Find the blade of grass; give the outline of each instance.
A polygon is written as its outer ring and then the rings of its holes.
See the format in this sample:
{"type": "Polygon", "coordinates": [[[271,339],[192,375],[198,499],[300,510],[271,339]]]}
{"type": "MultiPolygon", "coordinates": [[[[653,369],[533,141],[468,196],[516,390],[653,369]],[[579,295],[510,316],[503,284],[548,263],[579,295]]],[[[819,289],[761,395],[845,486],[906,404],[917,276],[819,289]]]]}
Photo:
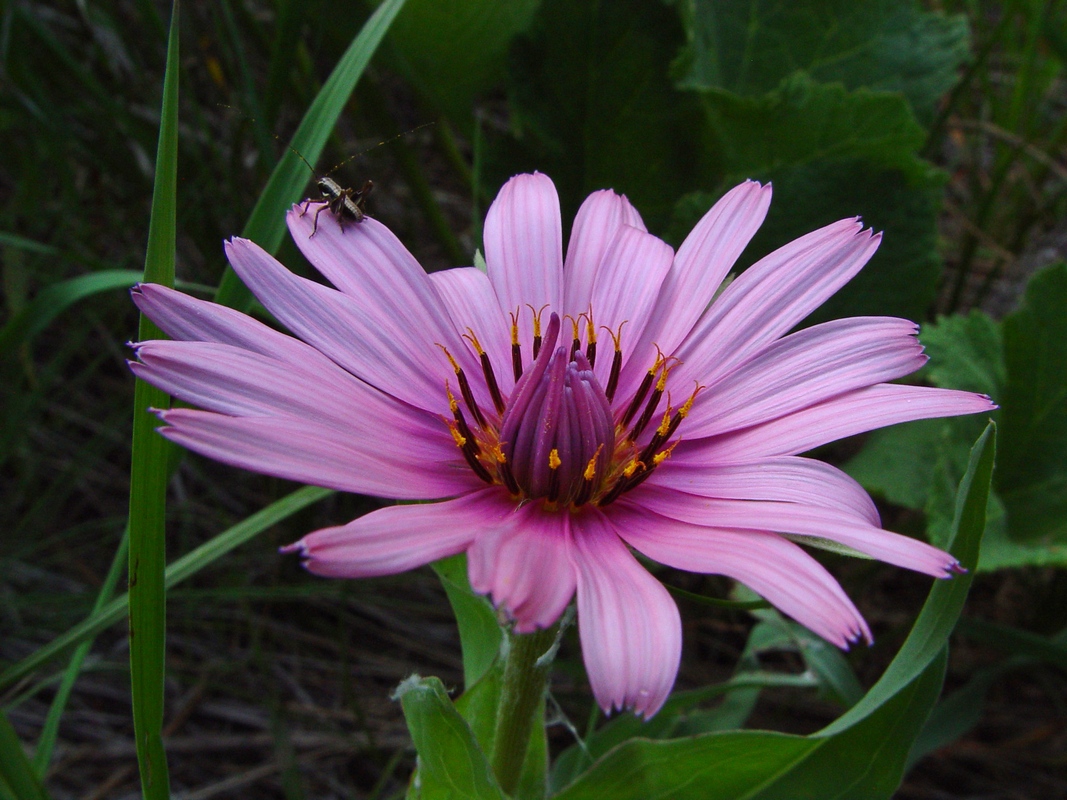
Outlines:
{"type": "MultiPolygon", "coordinates": [[[[297,490],[248,517],[169,565],[165,571],[164,586],[168,590],[182,582],[273,525],[334,493],[328,489],[308,486],[297,490]]],[[[0,673],[0,691],[34,672],[47,662],[120,621],[127,611],[129,594],[125,594],[108,603],[75,626],[26,658],[0,673]]]]}
{"type": "MultiPolygon", "coordinates": [[[[369,61],[405,0],[385,0],[375,11],[346,51],[306,113],[290,144],[312,164],[317,161],[336,122],[369,61]]],[[[301,191],[308,181],[308,168],[293,151],[287,151],[277,165],[251,214],[242,234],[273,254],[280,246],[285,230],[284,215],[289,206],[300,199],[301,191]]],[[[252,296],[231,267],[227,266],[215,298],[217,302],[245,311],[250,307],[252,296]]]]}
{"type": "Polygon", "coordinates": [[[48,795],[40,783],[22,749],[21,741],[6,717],[0,714],[0,784],[6,784],[11,794],[18,800],[48,800],[48,795]]]}
{"type": "MultiPolygon", "coordinates": [[[[170,401],[165,393],[138,379],[135,389],[129,516],[129,636],[132,703],[136,746],[144,800],[167,800],[169,796],[169,777],[162,737],[164,699],[166,599],[164,583],[165,559],[165,508],[167,483],[169,476],[167,442],[155,433],[156,419],[148,409],[166,407],[170,401]]],[[[177,135],[179,52],[179,2],[175,0],[172,6],[154,186],[144,276],[145,280],[173,287],[176,243],[177,135]]],[[[143,315],[138,332],[141,341],[162,337],[162,332],[143,315]]]]}
{"type": "MultiPolygon", "coordinates": [[[[75,651],[67,668],[51,705],[38,740],[33,762],[34,769],[42,781],[50,763],[61,717],[78,676],[93,643],[93,636],[80,644],[75,651]]],[[[97,596],[93,609],[94,613],[100,611],[111,599],[125,563],[128,552],[129,538],[128,527],[124,532],[108,572],[97,596]]]]}

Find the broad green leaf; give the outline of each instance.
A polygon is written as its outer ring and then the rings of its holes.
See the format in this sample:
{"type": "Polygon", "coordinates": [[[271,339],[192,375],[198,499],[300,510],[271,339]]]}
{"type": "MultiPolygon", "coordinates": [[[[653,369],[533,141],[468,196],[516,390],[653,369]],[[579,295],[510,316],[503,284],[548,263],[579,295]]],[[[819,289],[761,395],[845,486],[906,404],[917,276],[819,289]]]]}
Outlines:
{"type": "Polygon", "coordinates": [[[1010,536],[1018,541],[1048,544],[1067,544],[1067,313],[1067,264],[1061,263],[1039,272],[1030,281],[1021,307],[1003,320],[1004,349],[1007,375],[1007,386],[1002,400],[1004,440],[997,478],[997,490],[1007,509],[1010,536]]]}
{"type": "Polygon", "coordinates": [[[843,465],[844,471],[863,485],[867,491],[896,505],[921,511],[927,503],[937,462],[952,426],[943,418],[910,422],[871,432],[862,451],[843,465]]]}
{"type": "Polygon", "coordinates": [[[930,360],[924,372],[932,383],[937,386],[987,394],[996,400],[1002,396],[1006,382],[1001,329],[998,323],[982,312],[975,310],[966,316],[958,315],[939,317],[936,324],[923,324],[919,337],[930,360]]]}
{"type": "MultiPolygon", "coordinates": [[[[268,528],[316,502],[334,493],[329,489],[306,486],[269,505],[233,526],[169,565],[165,574],[165,587],[169,590],[268,528]]],[[[124,595],[108,603],[81,622],[31,655],[0,673],[0,690],[5,689],[34,672],[53,658],[63,653],[120,621],[126,616],[130,596],[124,595]]]]}
{"type": "MultiPolygon", "coordinates": [[[[292,139],[291,146],[313,164],[317,161],[334,126],[360,77],[396,15],[404,4],[404,0],[385,0],[367,21],[340,60],[307,111],[292,139]]],[[[282,241],[285,231],[285,213],[291,205],[301,199],[301,193],[311,177],[306,166],[294,152],[287,150],[273,172],[246,224],[241,235],[256,242],[269,252],[276,252],[282,241]]],[[[240,281],[231,267],[227,265],[215,298],[219,302],[247,312],[253,296],[240,281]]]]}
{"type": "Polygon", "coordinates": [[[921,173],[922,167],[913,164],[912,155],[924,143],[924,134],[904,100],[898,95],[861,88],[851,91],[839,84],[818,84],[803,72],[790,75],[769,92],[755,97],[744,97],[719,89],[710,89],[700,94],[728,171],[740,174],[760,173],[786,166],[795,166],[819,160],[864,159],[921,173]]]}
{"type": "Polygon", "coordinates": [[[496,0],[455,0],[446,4],[431,0],[408,0],[403,12],[399,14],[390,32],[390,40],[402,58],[405,70],[415,86],[461,126],[471,124],[471,104],[476,95],[499,84],[502,78],[508,46],[514,36],[528,26],[541,0],[516,0],[504,4],[496,0]]]}
{"type": "Polygon", "coordinates": [[[398,687],[394,696],[401,702],[408,727],[418,754],[418,767],[408,796],[428,800],[505,800],[471,729],[452,703],[442,683],[435,677],[423,678],[413,675],[398,687]]]}
{"type": "Polygon", "coordinates": [[[23,751],[21,742],[6,716],[0,713],[0,790],[6,785],[11,795],[17,800],[47,800],[48,796],[40,782],[30,762],[23,751]]]}
{"type": "Polygon", "coordinates": [[[669,65],[684,37],[675,13],[660,3],[624,0],[611,4],[544,0],[526,35],[517,38],[510,63],[510,104],[516,141],[508,142],[499,137],[489,138],[490,156],[498,181],[523,170],[537,169],[551,175],[559,191],[564,220],[572,220],[579,203],[592,191],[610,187],[629,196],[653,231],[665,221],[675,200],[682,192],[699,187],[699,160],[704,157],[698,143],[700,122],[694,96],[674,90],[668,75],[669,65]]]}
{"type": "Polygon", "coordinates": [[[467,575],[467,561],[464,553],[436,562],[432,565],[443,585],[457,620],[461,643],[464,667],[464,686],[469,689],[482,679],[499,656],[502,639],[502,631],[493,607],[485,597],[474,593],[470,586],[467,575]]]}
{"type": "MultiPolygon", "coordinates": [[[[135,739],[143,796],[148,800],[166,800],[169,796],[169,774],[162,740],[165,664],[166,592],[164,584],[165,558],[165,513],[169,444],[155,432],[157,421],[149,409],[169,407],[169,398],[164,392],[138,379],[135,386],[129,509],[129,623],[130,675],[135,739]]],[[[168,286],[174,285],[176,230],[178,126],[179,24],[177,0],[172,6],[160,128],[144,276],[144,280],[168,286]]],[[[139,330],[140,341],[162,337],[162,332],[142,314],[139,330]]]]}
{"type": "Polygon", "coordinates": [[[955,84],[961,63],[968,57],[968,25],[963,15],[946,16],[921,10],[916,3],[882,0],[860,4],[843,0],[799,0],[787,4],[765,0],[729,0],[725,2],[680,4],[689,40],[677,65],[681,86],[698,89],[721,88],[742,95],[759,95],[774,88],[782,79],[797,69],[805,70],[820,82],[840,82],[850,89],[863,86],[878,90],[902,92],[920,118],[928,123],[934,116],[937,100],[955,84]]]}
{"type": "MultiPolygon", "coordinates": [[[[663,798],[789,798],[890,798],[898,785],[909,752],[940,690],[947,656],[946,644],[970,584],[971,574],[935,584],[910,635],[882,677],[860,701],[831,725],[808,737],[756,732],[715,734],[664,741],[632,739],[611,750],[556,797],[560,800],[663,798]]],[[[970,569],[977,561],[994,456],[994,427],[992,423],[976,444],[958,496],[953,553],[970,569]]]]}

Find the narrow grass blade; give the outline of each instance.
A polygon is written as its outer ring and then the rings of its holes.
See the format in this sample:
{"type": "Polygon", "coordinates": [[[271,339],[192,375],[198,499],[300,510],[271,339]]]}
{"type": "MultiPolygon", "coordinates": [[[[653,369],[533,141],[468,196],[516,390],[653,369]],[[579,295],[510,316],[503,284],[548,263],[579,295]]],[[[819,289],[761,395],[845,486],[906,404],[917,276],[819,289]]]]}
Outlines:
{"type": "MultiPolygon", "coordinates": [[[[94,637],[90,637],[77,647],[63,676],[38,739],[33,761],[33,765],[37,775],[43,779],[49,765],[57,734],[60,720],[76,680],[92,645],[94,637]]],[[[100,611],[111,599],[127,558],[129,541],[129,531],[127,527],[124,533],[113,559],[111,566],[99,591],[93,609],[94,613],[100,611]]]]}
{"type": "Polygon", "coordinates": [[[0,329],[0,354],[7,353],[23,342],[31,339],[43,330],[60,314],[69,307],[83,299],[98,293],[121,288],[128,288],[142,278],[142,273],[131,270],[109,270],[102,272],[95,272],[55,283],[39,291],[32,301],[9,319],[0,329]]]}
{"type": "MultiPolygon", "coordinates": [[[[324,498],[333,494],[333,490],[308,486],[297,490],[248,517],[169,565],[165,573],[164,586],[168,590],[179,584],[270,527],[324,498]]],[[[0,673],[0,691],[31,674],[54,658],[122,620],[126,614],[129,595],[124,595],[106,604],[100,609],[31,655],[0,673]]]]}
{"type": "MultiPolygon", "coordinates": [[[[169,796],[169,777],[162,737],[165,661],[165,499],[169,474],[167,442],[155,433],[156,420],[148,409],[168,406],[169,398],[161,391],[138,379],[135,390],[129,517],[129,628],[131,687],[136,746],[143,795],[146,800],[166,800],[169,796]]],[[[174,0],[172,10],[155,177],[144,279],[173,287],[176,238],[177,134],[179,54],[178,45],[178,0],[174,0]]],[[[163,334],[143,315],[138,333],[141,340],[159,338],[163,334]]]]}
{"type": "MultiPolygon", "coordinates": [[[[317,161],[334,126],[355,86],[396,15],[404,4],[404,0],[385,0],[370,17],[339,62],[306,113],[292,140],[292,146],[313,164],[317,161]]],[[[269,252],[275,252],[280,245],[285,231],[284,215],[289,206],[300,199],[301,191],[309,179],[308,168],[294,152],[288,150],[276,167],[251,214],[241,235],[256,242],[269,252]]],[[[227,266],[216,295],[217,302],[242,310],[249,309],[252,296],[231,268],[227,266]]]]}
{"type": "Polygon", "coordinates": [[[6,785],[13,796],[19,800],[47,800],[48,796],[38,779],[22,749],[21,741],[6,717],[0,714],[0,785],[6,785]]]}

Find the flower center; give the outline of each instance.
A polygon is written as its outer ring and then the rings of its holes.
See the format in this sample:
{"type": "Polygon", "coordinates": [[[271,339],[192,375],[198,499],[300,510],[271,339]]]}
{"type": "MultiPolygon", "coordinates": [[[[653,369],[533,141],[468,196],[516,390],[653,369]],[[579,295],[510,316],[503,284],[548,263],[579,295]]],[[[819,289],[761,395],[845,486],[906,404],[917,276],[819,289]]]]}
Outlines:
{"type": "Polygon", "coordinates": [[[453,418],[447,421],[455,441],[473,471],[488,484],[500,484],[519,501],[541,499],[548,509],[565,508],[576,509],[588,503],[605,506],[645,480],[678,443],[670,440],[691,408],[699,386],[677,410],[671,406],[669,394],[661,422],[653,432],[647,430],[660,405],[674,359],[658,356],[634,394],[624,403],[613,406],[622,363],[621,331],[611,333],[615,347],[607,388],[603,389],[594,373],[596,338],[591,312],[574,321],[571,346],[557,345],[563,323],[553,312],[542,338],[540,312],[534,311],[533,363],[524,371],[515,314],[512,318],[512,361],[517,384],[507,399],[501,394],[489,359],[472,331],[466,337],[480,358],[487,390],[493,400],[494,409],[480,409],[468,379],[451,354],[445,352],[457,376],[462,406],[446,385],[453,418]],[[586,318],[586,345],[583,352],[580,334],[580,318],[586,318]],[[468,423],[465,407],[474,424],[468,423]]]}

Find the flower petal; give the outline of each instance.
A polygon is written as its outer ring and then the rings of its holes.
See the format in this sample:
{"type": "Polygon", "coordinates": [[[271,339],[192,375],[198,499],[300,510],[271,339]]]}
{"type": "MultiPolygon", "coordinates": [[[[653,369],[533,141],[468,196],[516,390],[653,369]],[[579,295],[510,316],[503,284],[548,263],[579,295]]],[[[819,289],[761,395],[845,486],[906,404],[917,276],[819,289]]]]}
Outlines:
{"type": "Polygon", "coordinates": [[[454,499],[432,504],[400,505],[376,510],[345,525],[321,529],[284,548],[283,552],[300,552],[307,570],[327,577],[360,578],[400,573],[465,550],[481,530],[498,522],[509,508],[500,502],[500,493],[492,489],[483,489],[454,499]]]}
{"type": "Polygon", "coordinates": [[[448,311],[457,332],[461,335],[473,332],[490,358],[498,384],[505,394],[510,392],[515,382],[511,358],[510,331],[506,322],[508,318],[501,310],[491,283],[484,273],[472,266],[438,271],[430,274],[431,282],[448,311]]]}
{"type": "Polygon", "coordinates": [[[383,422],[376,437],[362,437],[350,430],[307,420],[277,417],[234,417],[191,409],[174,409],[158,413],[166,425],[158,430],[169,439],[200,454],[231,465],[278,477],[345,491],[404,499],[422,500],[453,496],[483,486],[474,476],[447,437],[418,438],[400,433],[401,419],[390,425],[383,422]]]}
{"type": "MultiPolygon", "coordinates": [[[[644,331],[664,279],[671,267],[674,255],[672,248],[657,237],[634,228],[623,225],[618,231],[615,239],[604,256],[595,279],[592,294],[592,303],[595,325],[617,332],[625,321],[626,329],[624,334],[627,340],[637,340],[644,331]]],[[[596,374],[602,385],[606,385],[611,365],[610,350],[605,347],[597,364],[596,374]]],[[[652,364],[645,364],[646,371],[652,364]]]]}
{"type": "Polygon", "coordinates": [[[839,439],[898,423],[922,419],[990,412],[997,407],[987,396],[963,391],[894,384],[879,384],[850,392],[765,423],[719,436],[682,442],[672,453],[672,461],[693,466],[749,461],[763,457],[798,454],[839,439]]]}
{"type": "Polygon", "coordinates": [[[375,303],[361,304],[342,293],[292,274],[256,244],[248,240],[234,239],[227,243],[227,254],[239,276],[273,315],[293,333],[353,374],[380,389],[415,406],[440,413],[448,413],[448,402],[443,387],[447,379],[454,378],[447,360],[435,344],[444,345],[467,369],[479,368],[449,324],[448,331],[433,331],[432,325],[424,327],[407,313],[399,317],[390,317],[375,303]]]}
{"type": "Polygon", "coordinates": [[[676,678],[681,652],[681,625],[677,607],[663,586],[644,569],[629,552],[610,524],[600,512],[591,512],[572,518],[572,558],[577,575],[578,625],[584,661],[597,702],[605,712],[629,707],[647,719],[657,712],[665,701],[676,678]]]}
{"type": "Polygon", "coordinates": [[[494,604],[504,608],[515,623],[516,633],[527,633],[550,626],[558,619],[574,595],[576,583],[575,572],[568,555],[570,514],[564,513],[547,513],[536,503],[523,506],[512,512],[497,525],[483,530],[477,537],[468,552],[468,568],[471,585],[475,591],[491,595],[494,604]]]}
{"type": "Polygon", "coordinates": [[[317,364],[333,364],[316,350],[298,339],[275,330],[245,314],[215,303],[197,299],[162,285],[143,283],[132,288],[131,297],[140,310],[173,339],[179,340],[213,342],[239,347],[293,364],[303,365],[313,362],[317,364]]]}
{"type": "Polygon", "coordinates": [[[771,185],[761,186],[758,182],[746,181],[727,192],[701,219],[680,246],[655,307],[651,322],[640,339],[633,339],[632,357],[622,375],[622,385],[628,390],[635,388],[654,357],[656,344],[665,354],[671,354],[684,341],[707,308],[723,280],[765,219],[771,198],[771,185]]]}
{"type": "Polygon", "coordinates": [[[532,318],[526,306],[532,306],[535,311],[546,305],[558,312],[562,302],[562,238],[559,200],[553,182],[541,172],[514,176],[502,188],[487,213],[483,236],[488,274],[504,312],[518,312],[521,342],[525,353],[530,353],[532,346],[532,318]]]}
{"type": "Polygon", "coordinates": [[[207,410],[234,416],[283,416],[334,426],[352,437],[401,441],[404,437],[447,440],[447,426],[438,418],[400,402],[368,386],[326,359],[320,364],[312,360],[298,364],[284,362],[236,347],[216,343],[157,340],[136,345],[136,354],[142,361],[129,364],[134,373],[182,400],[207,410]]]}
{"type": "Polygon", "coordinates": [[[650,512],[633,503],[623,500],[612,510],[611,517],[624,539],[632,546],[653,560],[686,571],[724,575],[740,581],[799,622],[837,646],[847,649],[849,643],[861,637],[870,642],[872,637],[866,622],[836,581],[818,562],[796,545],[770,532],[701,526],[670,519],[650,512]]]}
{"type": "Polygon", "coordinates": [[[858,220],[843,220],[801,237],[766,256],[740,275],[711,306],[676,353],[683,363],[678,372],[678,377],[707,383],[726,373],[787,332],[854,276],[864,265],[877,248],[881,236],[862,229],[858,220]]]}
{"type": "Polygon", "coordinates": [[[620,226],[627,225],[645,231],[645,226],[639,214],[624,195],[620,195],[610,190],[600,190],[589,195],[579,209],[574,221],[564,263],[564,312],[574,317],[588,311],[595,277],[601,261],[613,241],[620,226]]]}
{"type": "Polygon", "coordinates": [[[856,317],[836,320],[807,328],[778,340],[749,361],[699,393],[685,426],[686,436],[699,438],[746,427],[780,417],[849,391],[904,376],[920,368],[927,360],[916,337],[918,326],[907,320],[888,317],[856,317]]]}
{"type": "Polygon", "coordinates": [[[874,502],[858,482],[837,468],[817,460],[792,456],[783,456],[746,463],[722,465],[704,465],[682,464],[670,458],[654,471],[648,480],[649,485],[667,487],[708,498],[789,502],[833,509],[880,527],[880,517],[874,502]]]}
{"type": "Polygon", "coordinates": [[[772,531],[786,535],[804,536],[806,542],[815,546],[836,543],[881,561],[941,578],[950,576],[959,565],[953,556],[918,540],[878,528],[843,515],[838,510],[789,503],[748,500],[725,500],[700,497],[662,487],[649,487],[633,500],[657,513],[680,521],[698,525],[713,523],[716,527],[772,531]]]}

